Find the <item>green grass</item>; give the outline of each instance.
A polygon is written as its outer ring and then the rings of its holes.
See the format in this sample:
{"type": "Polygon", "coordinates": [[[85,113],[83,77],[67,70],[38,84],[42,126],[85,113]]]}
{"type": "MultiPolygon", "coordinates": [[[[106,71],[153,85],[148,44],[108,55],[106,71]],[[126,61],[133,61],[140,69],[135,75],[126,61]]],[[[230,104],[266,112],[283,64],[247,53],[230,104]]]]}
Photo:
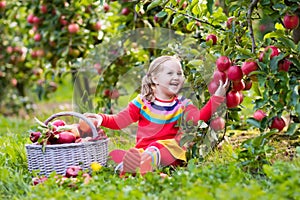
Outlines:
{"type": "MultiPolygon", "coordinates": [[[[72,96],[72,87],[66,79],[63,87],[59,88],[57,92],[53,94],[49,100],[38,103],[38,112],[25,119],[14,117],[6,117],[0,116],[0,193],[0,199],[22,199],[26,200],[39,199],[134,199],[226,199],[300,199],[300,194],[299,190],[300,184],[299,179],[300,165],[300,161],[299,157],[295,157],[292,161],[284,160],[272,160],[271,164],[267,164],[259,163],[259,160],[249,160],[260,164],[261,169],[260,173],[256,173],[248,169],[251,164],[245,165],[238,158],[240,149],[230,144],[224,143],[221,149],[217,149],[209,154],[203,161],[194,160],[190,160],[187,166],[174,169],[172,168],[163,168],[151,173],[141,176],[121,178],[114,172],[114,165],[110,162],[101,171],[92,173],[92,178],[88,185],[78,181],[76,188],[68,186],[68,183],[61,185],[57,184],[55,174],[52,174],[45,183],[33,187],[32,182],[33,175],[28,171],[25,144],[30,143],[29,139],[28,130],[37,124],[33,118],[37,117],[42,121],[54,113],[63,110],[57,105],[67,102],[71,102],[72,96]],[[160,172],[166,173],[169,177],[165,178],[160,178],[160,172]]],[[[134,145],[134,134],[129,131],[118,131],[106,130],[110,138],[109,145],[109,149],[121,148],[126,149],[134,145]]],[[[250,104],[250,99],[245,99],[245,104],[250,104]]]]}

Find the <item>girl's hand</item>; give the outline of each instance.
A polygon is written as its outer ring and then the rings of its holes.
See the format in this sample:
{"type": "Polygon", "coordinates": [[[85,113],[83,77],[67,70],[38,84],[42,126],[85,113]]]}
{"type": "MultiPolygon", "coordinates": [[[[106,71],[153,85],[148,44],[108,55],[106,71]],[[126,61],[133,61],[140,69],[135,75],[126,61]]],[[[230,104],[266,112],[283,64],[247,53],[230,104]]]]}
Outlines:
{"type": "Polygon", "coordinates": [[[222,80],[219,80],[219,84],[220,82],[219,86],[214,94],[216,96],[220,96],[224,97],[225,96],[227,91],[229,87],[229,84],[228,77],[225,82],[224,84],[222,80]]]}
{"type": "Polygon", "coordinates": [[[101,115],[93,113],[84,113],[84,117],[85,116],[91,120],[96,127],[97,128],[101,126],[103,119],[101,115]]]}

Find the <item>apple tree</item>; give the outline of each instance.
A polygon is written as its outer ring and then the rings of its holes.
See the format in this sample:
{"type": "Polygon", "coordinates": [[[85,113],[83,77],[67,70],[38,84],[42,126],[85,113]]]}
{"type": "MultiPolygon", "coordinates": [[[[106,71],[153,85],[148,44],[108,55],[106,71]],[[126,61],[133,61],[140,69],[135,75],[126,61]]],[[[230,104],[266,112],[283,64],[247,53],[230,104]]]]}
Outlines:
{"type": "Polygon", "coordinates": [[[106,33],[102,30],[105,25],[107,16],[105,14],[108,10],[104,8],[101,1],[96,2],[91,0],[82,2],[60,0],[46,1],[32,0],[23,2],[17,1],[1,1],[0,16],[0,20],[2,25],[0,34],[1,42],[0,78],[1,90],[7,95],[1,95],[1,108],[9,108],[2,113],[17,113],[19,109],[25,107],[27,111],[34,109],[33,104],[37,98],[30,96],[34,91],[37,95],[38,99],[46,98],[48,94],[56,90],[65,73],[70,73],[75,75],[77,70],[74,64],[86,56],[91,49],[96,45],[102,41],[106,33]]]}
{"type": "MultiPolygon", "coordinates": [[[[123,31],[146,27],[154,28],[158,27],[172,29],[179,35],[190,36],[189,41],[178,46],[165,49],[165,52],[176,52],[182,59],[187,79],[191,84],[197,94],[200,106],[206,100],[217,86],[219,80],[227,77],[231,84],[226,97],[227,101],[227,111],[223,113],[226,120],[227,133],[234,129],[242,129],[246,130],[257,129],[262,133],[253,140],[249,140],[243,144],[244,149],[241,153],[239,159],[243,160],[243,156],[250,156],[254,162],[257,157],[265,158],[266,154],[265,146],[269,138],[283,134],[296,139],[299,135],[299,116],[300,112],[299,101],[299,70],[300,66],[299,59],[299,4],[297,0],[283,1],[254,1],[217,1],[209,0],[204,2],[181,0],[156,0],[154,1],[140,1],[135,3],[119,1],[124,8],[125,4],[131,12],[126,17],[118,19],[122,22],[118,28],[123,31]],[[263,118],[256,118],[253,114],[258,110],[264,111],[263,118]],[[245,107],[243,101],[252,102],[252,106],[245,107]],[[208,63],[214,63],[210,68],[204,65],[208,63]],[[218,61],[221,56],[226,59],[218,61]]],[[[115,66],[132,65],[143,60],[130,59],[131,55],[126,53],[121,56],[115,66]],[[121,62],[124,58],[127,62],[121,62]]],[[[164,50],[150,48],[148,52],[138,52],[151,58],[164,52],[164,50]]],[[[106,77],[115,77],[118,81],[118,75],[106,77]]],[[[222,124],[225,120],[219,120],[222,124]]],[[[219,127],[224,127],[220,123],[219,127]]]]}

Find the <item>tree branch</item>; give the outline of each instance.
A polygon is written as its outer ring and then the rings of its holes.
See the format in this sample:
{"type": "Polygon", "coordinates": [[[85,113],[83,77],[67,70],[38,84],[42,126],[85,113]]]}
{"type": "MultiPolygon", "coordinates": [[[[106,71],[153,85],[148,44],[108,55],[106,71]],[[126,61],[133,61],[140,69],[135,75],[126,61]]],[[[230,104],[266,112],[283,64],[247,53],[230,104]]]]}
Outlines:
{"type": "MultiPolygon", "coordinates": [[[[200,20],[200,19],[188,14],[184,13],[178,13],[192,19],[194,19],[196,21],[200,22],[204,24],[206,24],[213,27],[213,28],[218,29],[225,31],[226,30],[222,28],[218,26],[218,27],[206,21],[200,20]]],[[[172,10],[173,12],[177,13],[179,12],[175,9],[169,6],[167,6],[164,8],[172,10]]]]}
{"type": "Polygon", "coordinates": [[[259,0],[252,0],[252,1],[249,7],[247,14],[247,21],[250,33],[250,35],[252,43],[252,53],[256,52],[255,51],[256,46],[255,41],[253,30],[252,24],[251,17],[254,7],[256,7],[259,0]]]}

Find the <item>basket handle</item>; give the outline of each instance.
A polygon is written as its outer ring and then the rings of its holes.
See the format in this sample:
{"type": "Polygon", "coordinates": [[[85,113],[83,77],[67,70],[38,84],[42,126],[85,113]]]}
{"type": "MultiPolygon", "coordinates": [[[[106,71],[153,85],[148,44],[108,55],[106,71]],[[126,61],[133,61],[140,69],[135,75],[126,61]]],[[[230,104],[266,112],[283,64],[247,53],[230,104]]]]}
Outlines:
{"type": "Polygon", "coordinates": [[[74,116],[79,118],[85,121],[90,127],[92,131],[93,137],[94,138],[96,138],[98,134],[97,131],[96,127],[95,126],[90,119],[89,119],[83,115],[83,114],[71,111],[67,111],[65,112],[60,112],[52,115],[47,119],[46,119],[44,123],[47,125],[50,121],[58,117],[63,116],[74,116]]]}

